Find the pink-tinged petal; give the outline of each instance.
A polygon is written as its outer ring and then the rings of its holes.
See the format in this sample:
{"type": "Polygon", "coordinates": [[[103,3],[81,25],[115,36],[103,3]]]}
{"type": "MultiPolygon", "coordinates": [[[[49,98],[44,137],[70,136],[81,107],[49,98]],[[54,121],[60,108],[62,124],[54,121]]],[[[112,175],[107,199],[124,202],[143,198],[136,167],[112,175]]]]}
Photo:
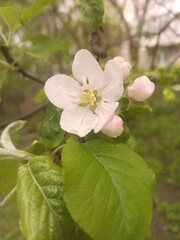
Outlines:
{"type": "Polygon", "coordinates": [[[100,88],[104,83],[104,76],[103,72],[98,63],[91,53],[87,50],[83,49],[79,51],[78,51],[75,56],[72,67],[73,76],[80,82],[84,84],[82,85],[89,85],[88,89],[92,89],[95,90],[100,88]]]}
{"type": "Polygon", "coordinates": [[[95,112],[96,113],[98,117],[98,121],[96,127],[94,128],[94,132],[96,133],[100,131],[106,123],[112,119],[119,104],[118,102],[109,103],[103,102],[101,102],[96,109],[95,112]]]}
{"type": "Polygon", "coordinates": [[[150,81],[148,77],[144,76],[143,76],[134,80],[134,82],[128,88],[128,96],[134,100],[137,101],[144,101],[150,97],[153,93],[155,89],[155,87],[154,83],[150,81]]]}
{"type": "Polygon", "coordinates": [[[48,79],[45,84],[44,90],[46,95],[51,103],[55,105],[56,107],[61,108],[63,109],[71,104],[77,103],[75,104],[77,104],[80,102],[81,88],[79,84],[76,80],[71,77],[67,76],[68,75],[58,74],[60,75],[56,75],[48,79]]]}
{"type": "Polygon", "coordinates": [[[105,76],[105,86],[99,91],[101,96],[104,101],[111,102],[118,101],[122,95],[124,90],[123,81],[123,77],[122,72],[117,63],[116,63],[112,60],[111,60],[106,63],[104,72],[105,76]]]}
{"type": "Polygon", "coordinates": [[[122,71],[123,75],[123,78],[126,78],[129,74],[132,67],[129,62],[125,61],[124,58],[123,58],[119,56],[116,57],[112,59],[114,60],[112,61],[116,62],[122,71]]]}
{"type": "Polygon", "coordinates": [[[62,113],[60,122],[61,128],[70,133],[76,134],[77,135],[81,137],[83,137],[85,136],[96,126],[98,118],[97,117],[90,109],[89,111],[89,107],[81,107],[77,105],[72,105],[68,107],[64,109],[64,110],[62,113]]]}
{"type": "Polygon", "coordinates": [[[104,126],[101,130],[104,134],[110,137],[114,137],[115,138],[121,135],[123,131],[123,121],[119,116],[115,115],[112,120],[104,125],[104,126]]]}

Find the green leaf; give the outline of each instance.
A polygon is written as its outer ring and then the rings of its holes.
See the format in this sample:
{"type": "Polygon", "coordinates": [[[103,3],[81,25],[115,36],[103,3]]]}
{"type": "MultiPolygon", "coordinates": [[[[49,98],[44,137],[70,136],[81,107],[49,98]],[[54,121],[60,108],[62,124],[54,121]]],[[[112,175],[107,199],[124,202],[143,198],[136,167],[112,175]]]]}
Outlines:
{"type": "Polygon", "coordinates": [[[52,163],[52,162],[45,158],[37,158],[37,159],[30,161],[28,165],[24,165],[20,167],[18,174],[17,189],[17,199],[21,217],[20,223],[22,231],[26,239],[41,240],[62,239],[62,229],[60,223],[62,211],[62,179],[60,175],[60,169],[52,163]]]}
{"type": "Polygon", "coordinates": [[[59,123],[60,119],[60,113],[54,107],[49,109],[48,116],[44,123],[42,127],[40,143],[41,143],[48,149],[53,149],[56,147],[60,145],[64,138],[64,132],[60,127],[59,123]]]}
{"type": "Polygon", "coordinates": [[[26,53],[33,57],[38,58],[44,58],[48,56],[53,53],[58,51],[63,52],[66,50],[66,44],[64,40],[62,39],[57,38],[53,38],[43,35],[39,35],[39,38],[36,38],[36,41],[34,41],[34,44],[26,50],[26,53]]]}
{"type": "Polygon", "coordinates": [[[36,0],[35,2],[24,10],[21,17],[23,25],[24,24],[25,24],[31,20],[36,16],[40,14],[48,5],[53,3],[57,0],[36,0]]]}
{"type": "Polygon", "coordinates": [[[35,103],[39,104],[40,103],[44,102],[47,98],[44,91],[44,88],[42,88],[36,95],[34,98],[35,103]]]}
{"type": "Polygon", "coordinates": [[[45,155],[43,154],[47,151],[46,150],[43,144],[40,142],[36,140],[31,144],[31,145],[23,149],[25,151],[31,153],[35,155],[45,155]]]}
{"type": "Polygon", "coordinates": [[[5,148],[9,149],[16,150],[16,148],[12,142],[11,137],[11,135],[15,132],[16,132],[22,128],[23,128],[26,122],[27,121],[18,120],[20,121],[16,121],[9,124],[3,131],[0,137],[0,144],[5,148]]]}
{"type": "Polygon", "coordinates": [[[77,5],[79,10],[82,15],[93,27],[97,28],[101,25],[103,21],[104,9],[103,1],[101,0],[88,0],[90,1],[83,0],[79,0],[77,5]]]}
{"type": "Polygon", "coordinates": [[[154,175],[140,156],[135,153],[123,144],[115,145],[98,141],[89,142],[83,145],[72,139],[70,139],[64,149],[62,158],[64,173],[64,199],[67,207],[74,220],[91,236],[93,240],[108,240],[110,239],[117,240],[121,239],[126,240],[144,240],[152,217],[152,187],[154,184],[154,175]]]}
{"type": "Polygon", "coordinates": [[[20,13],[19,9],[13,7],[9,7],[8,6],[4,7],[0,7],[0,16],[7,25],[10,30],[14,32],[15,31],[16,31],[21,24],[20,23],[20,13]]]}
{"type": "Polygon", "coordinates": [[[19,130],[25,125],[26,121],[22,121],[21,120],[13,122],[6,127],[3,131],[0,137],[0,145],[3,147],[0,147],[0,160],[16,160],[27,161],[31,159],[33,155],[22,150],[18,150],[14,145],[12,142],[11,137],[12,133],[13,133],[19,130]]]}
{"type": "Polygon", "coordinates": [[[76,235],[76,229],[78,233],[78,231],[67,212],[63,200],[63,187],[62,182],[61,169],[50,161],[47,157],[37,157],[30,161],[28,165],[23,165],[19,168],[17,186],[17,199],[21,217],[20,221],[21,229],[26,239],[41,240],[59,240],[70,239],[74,240],[76,235]]]}
{"type": "Polygon", "coordinates": [[[7,161],[0,160],[0,192],[4,194],[5,195],[9,193],[16,184],[17,172],[19,165],[20,164],[16,161],[6,160],[7,161]]]}

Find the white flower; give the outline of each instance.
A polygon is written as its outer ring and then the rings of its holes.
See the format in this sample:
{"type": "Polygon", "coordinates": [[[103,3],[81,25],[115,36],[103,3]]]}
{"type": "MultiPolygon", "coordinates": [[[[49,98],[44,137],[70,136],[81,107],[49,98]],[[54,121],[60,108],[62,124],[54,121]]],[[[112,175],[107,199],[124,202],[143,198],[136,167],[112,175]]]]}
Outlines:
{"type": "Polygon", "coordinates": [[[72,71],[74,78],[63,74],[56,75],[47,80],[45,84],[45,93],[50,101],[52,103],[57,107],[63,110],[60,121],[61,128],[70,133],[76,134],[81,137],[86,136],[92,129],[96,133],[100,131],[102,128],[115,113],[119,103],[117,102],[122,95],[124,90],[123,85],[123,78],[116,63],[111,60],[106,63],[104,73],[96,60],[89,51],[83,49],[76,53],[72,66],[72,71]]]}
{"type": "Polygon", "coordinates": [[[143,101],[149,98],[153,93],[155,89],[155,87],[154,83],[150,81],[148,77],[144,76],[143,76],[134,80],[134,82],[128,88],[128,96],[134,100],[139,101],[143,101]]]}
{"type": "Polygon", "coordinates": [[[112,59],[114,60],[112,61],[116,62],[119,66],[123,74],[123,77],[126,78],[129,74],[132,67],[131,67],[130,63],[124,60],[125,59],[119,56],[116,57],[112,59]]]}
{"type": "Polygon", "coordinates": [[[110,137],[114,137],[115,138],[121,135],[123,131],[123,121],[119,116],[115,115],[112,120],[105,124],[105,125],[101,130],[104,134],[110,137]]]}

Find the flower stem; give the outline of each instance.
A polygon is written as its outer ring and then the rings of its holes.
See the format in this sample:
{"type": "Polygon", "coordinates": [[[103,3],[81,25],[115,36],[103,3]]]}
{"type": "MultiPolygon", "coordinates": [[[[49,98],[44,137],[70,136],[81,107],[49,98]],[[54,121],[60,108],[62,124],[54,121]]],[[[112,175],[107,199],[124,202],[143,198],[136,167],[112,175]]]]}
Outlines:
{"type": "Polygon", "coordinates": [[[85,143],[85,138],[83,137],[78,137],[80,143],[85,143]]]}
{"type": "Polygon", "coordinates": [[[65,145],[66,144],[64,144],[59,146],[53,151],[53,155],[54,155],[58,152],[60,151],[61,152],[63,148],[65,145]]]}
{"type": "Polygon", "coordinates": [[[4,208],[4,206],[12,197],[15,193],[17,188],[17,186],[15,186],[10,192],[3,200],[0,204],[0,210],[3,206],[4,208]]]}

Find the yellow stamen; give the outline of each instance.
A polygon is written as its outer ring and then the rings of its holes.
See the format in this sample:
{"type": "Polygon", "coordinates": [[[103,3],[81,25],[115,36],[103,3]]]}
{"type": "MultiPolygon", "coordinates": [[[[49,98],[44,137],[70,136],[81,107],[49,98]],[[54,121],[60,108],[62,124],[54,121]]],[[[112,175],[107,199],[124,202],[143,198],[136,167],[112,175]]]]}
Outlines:
{"type": "Polygon", "coordinates": [[[85,90],[84,90],[80,98],[82,104],[93,106],[96,104],[97,100],[97,91],[92,91],[87,89],[85,90]]]}

